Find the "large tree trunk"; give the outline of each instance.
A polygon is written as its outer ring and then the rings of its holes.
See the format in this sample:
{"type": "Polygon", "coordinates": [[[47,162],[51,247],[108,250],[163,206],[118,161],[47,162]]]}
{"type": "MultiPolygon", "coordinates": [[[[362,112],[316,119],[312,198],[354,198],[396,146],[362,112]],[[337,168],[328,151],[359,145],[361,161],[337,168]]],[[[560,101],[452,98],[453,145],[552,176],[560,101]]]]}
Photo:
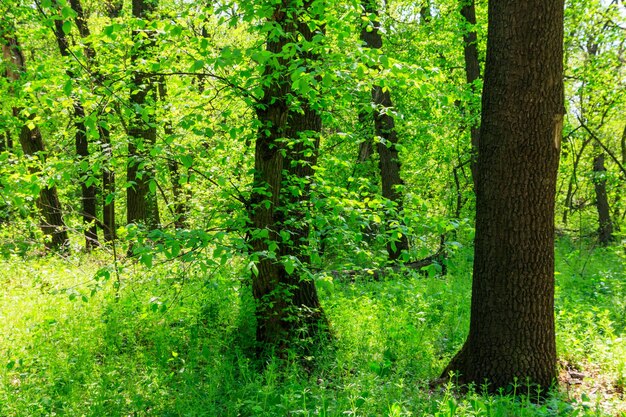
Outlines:
{"type": "MultiPolygon", "coordinates": [[[[96,187],[94,184],[88,185],[86,178],[89,173],[89,169],[78,172],[79,179],[79,183],[81,187],[81,214],[85,227],[85,249],[88,251],[99,244],[97,232],[97,224],[96,187]]],[[[75,146],[77,157],[77,165],[81,166],[80,162],[89,160],[89,153],[87,135],[84,122],[85,112],[81,100],[77,97],[73,97],[73,106],[74,112],[73,119],[75,130],[75,146]]],[[[61,56],[66,59],[70,58],[69,44],[63,28],[63,20],[57,18],[54,22],[55,27],[54,32],[61,56]]],[[[65,71],[70,79],[75,79],[75,74],[70,68],[65,71]]]]}
{"type": "MultiPolygon", "coordinates": [[[[62,249],[69,244],[67,229],[62,216],[62,210],[57,191],[56,186],[45,186],[40,191],[36,204],[43,217],[41,227],[44,234],[50,237],[50,241],[46,241],[46,246],[51,249],[62,249]]],[[[5,74],[9,83],[18,81],[20,77],[26,70],[24,57],[17,39],[11,32],[12,28],[2,22],[3,27],[1,40],[4,60],[13,66],[8,68],[5,74]]],[[[42,157],[45,150],[42,136],[38,126],[30,127],[26,121],[20,131],[19,140],[24,153],[28,157],[42,157]]],[[[20,109],[14,106],[13,111],[14,117],[20,117],[20,109]]],[[[29,119],[33,119],[35,115],[31,115],[29,119]]],[[[39,172],[35,169],[31,172],[39,172]]]]}
{"type": "MultiPolygon", "coordinates": [[[[312,2],[306,1],[298,7],[296,0],[286,0],[273,14],[274,23],[284,31],[282,35],[268,34],[267,50],[277,57],[277,66],[266,66],[265,77],[272,77],[272,81],[265,88],[263,98],[257,108],[257,118],[261,122],[255,146],[255,173],[250,205],[250,217],[253,228],[250,241],[253,250],[259,258],[256,265],[258,272],[253,278],[253,295],[257,302],[257,339],[261,348],[274,347],[302,347],[301,342],[314,339],[324,332],[325,317],[321,308],[314,283],[296,264],[309,264],[308,253],[309,226],[305,218],[308,211],[309,189],[317,156],[321,119],[319,112],[303,97],[296,91],[292,91],[287,59],[280,55],[284,46],[299,34],[309,43],[315,34],[323,30],[316,27],[314,31],[302,20],[312,2]],[[299,97],[301,104],[298,109],[287,102],[289,93],[299,97]],[[275,252],[275,257],[267,252],[275,252]]],[[[319,58],[313,52],[300,52],[296,58],[309,68],[319,58]]]]}
{"type": "MultiPolygon", "coordinates": [[[[135,111],[130,121],[128,150],[127,181],[132,185],[127,188],[127,223],[140,223],[151,229],[157,228],[160,222],[156,194],[150,190],[150,181],[155,181],[154,170],[149,154],[156,141],[157,132],[154,117],[154,112],[147,112],[147,122],[138,111],[135,111]]],[[[142,69],[133,71],[130,97],[131,105],[136,109],[143,109],[155,105],[156,97],[156,87],[154,77],[147,74],[142,69]]],[[[153,42],[151,33],[146,37],[137,30],[134,30],[133,37],[135,44],[131,59],[131,67],[136,68],[139,62],[149,56],[149,51],[153,42]]],[[[150,19],[157,6],[157,2],[150,0],[132,0],[132,13],[135,18],[150,19]]]]}
{"type": "MultiPolygon", "coordinates": [[[[398,216],[394,219],[386,219],[388,231],[398,229],[392,225],[399,223],[397,217],[401,217],[404,197],[402,190],[403,182],[400,176],[401,166],[397,147],[398,137],[395,127],[395,121],[390,111],[393,106],[389,90],[384,90],[378,85],[374,85],[372,89],[371,98],[373,106],[374,132],[377,138],[376,147],[379,154],[379,166],[381,177],[383,197],[393,203],[398,216]]],[[[370,22],[371,26],[367,25],[361,29],[361,39],[367,48],[376,49],[382,48],[382,37],[379,30],[379,22],[375,20],[370,22]]],[[[389,260],[397,260],[403,251],[408,250],[408,238],[405,233],[397,230],[398,235],[389,239],[387,246],[389,260]]],[[[364,17],[378,16],[378,6],[376,0],[363,0],[364,17]]],[[[365,151],[361,148],[361,152],[365,151]]]]}
{"type": "Polygon", "coordinates": [[[477,173],[477,209],[470,331],[464,346],[444,371],[444,377],[452,371],[458,374],[460,382],[481,385],[488,381],[488,390],[493,391],[517,381],[537,384],[543,388],[549,388],[557,376],[554,318],[554,214],[556,183],[564,109],[562,76],[563,42],[563,0],[531,0],[523,2],[492,0],[489,4],[489,27],[477,173]]]}

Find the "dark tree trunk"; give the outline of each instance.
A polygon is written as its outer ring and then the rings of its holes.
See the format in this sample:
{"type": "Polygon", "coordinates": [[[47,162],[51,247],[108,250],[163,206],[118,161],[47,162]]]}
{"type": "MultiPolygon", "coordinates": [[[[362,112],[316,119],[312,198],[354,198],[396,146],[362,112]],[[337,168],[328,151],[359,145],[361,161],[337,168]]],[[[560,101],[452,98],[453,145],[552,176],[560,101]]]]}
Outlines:
{"type": "MultiPolygon", "coordinates": [[[[371,99],[374,106],[373,116],[376,138],[376,148],[379,154],[379,166],[381,177],[383,197],[393,203],[398,214],[395,219],[387,219],[387,229],[394,229],[393,225],[398,223],[397,217],[401,217],[403,210],[403,194],[402,190],[403,182],[400,176],[401,166],[397,147],[398,137],[395,127],[395,121],[389,110],[393,107],[389,90],[383,90],[379,85],[373,85],[371,99]]],[[[382,37],[379,30],[379,22],[375,20],[370,22],[371,26],[367,25],[361,29],[361,39],[367,48],[376,49],[382,48],[382,37]]],[[[408,250],[408,239],[405,233],[398,231],[400,235],[389,240],[387,244],[388,256],[390,260],[397,260],[403,251],[408,250]]],[[[375,0],[363,0],[363,5],[365,17],[378,16],[378,6],[375,0]]]]}
{"type": "Polygon", "coordinates": [[[563,70],[563,0],[531,0],[523,2],[492,0],[489,4],[489,27],[477,173],[477,209],[470,331],[464,346],[444,371],[444,377],[452,371],[458,374],[460,382],[481,385],[488,381],[488,389],[493,392],[518,380],[522,383],[528,381],[544,388],[550,387],[557,377],[554,317],[554,214],[556,183],[564,109],[562,76],[563,70]]]}
{"type": "MultiPolygon", "coordinates": [[[[258,273],[253,277],[253,294],[257,302],[257,340],[263,349],[272,346],[281,349],[288,346],[297,347],[305,340],[312,340],[325,332],[325,317],[321,308],[314,283],[298,268],[292,269],[291,265],[300,263],[306,266],[309,262],[308,251],[309,226],[305,218],[308,211],[310,183],[314,174],[313,167],[316,162],[321,126],[321,117],[318,111],[296,91],[292,91],[287,59],[281,56],[282,49],[298,32],[306,42],[311,42],[314,34],[322,32],[322,28],[311,29],[302,16],[309,12],[310,0],[299,6],[295,0],[286,0],[273,14],[274,23],[284,31],[283,35],[268,35],[267,50],[277,56],[277,66],[266,66],[265,75],[273,79],[265,88],[263,97],[257,108],[257,118],[261,122],[255,146],[255,173],[250,205],[250,217],[253,228],[250,241],[253,250],[259,257],[257,264],[258,273]],[[300,98],[301,108],[295,108],[287,103],[289,93],[300,98]],[[276,259],[266,255],[268,250],[277,252],[276,259]]],[[[319,57],[313,52],[300,52],[296,58],[309,68],[319,57]]]]}
{"type": "MultiPolygon", "coordinates": [[[[149,154],[156,141],[157,132],[153,112],[148,112],[147,121],[141,116],[140,111],[135,111],[130,121],[128,151],[127,180],[131,185],[127,189],[127,224],[138,223],[143,224],[150,229],[158,228],[160,222],[156,194],[150,190],[150,181],[155,181],[154,170],[149,154]]],[[[130,100],[132,106],[136,109],[143,109],[155,105],[156,94],[156,87],[154,77],[141,70],[134,70],[132,77],[130,100]]],[[[141,60],[149,56],[153,41],[153,33],[148,33],[147,39],[137,29],[133,34],[135,45],[131,57],[131,67],[136,68],[141,60]]],[[[134,18],[149,19],[157,6],[156,1],[146,0],[132,0],[132,11],[134,18]]]]}
{"type": "Polygon", "coordinates": [[[594,149],[596,152],[593,162],[593,176],[594,188],[596,199],[596,207],[598,214],[598,237],[599,243],[603,246],[608,245],[613,239],[613,229],[606,187],[606,176],[605,157],[604,152],[595,144],[594,149]]]}
{"type": "MultiPolygon", "coordinates": [[[[40,190],[36,204],[43,217],[41,227],[44,234],[50,236],[50,241],[46,241],[46,247],[57,250],[69,246],[69,241],[67,231],[62,215],[62,210],[56,187],[45,187],[40,190]]],[[[39,128],[35,126],[32,130],[26,125],[21,128],[19,140],[25,155],[35,157],[42,154],[45,151],[42,137],[39,128]]]]}
{"type": "MultiPolygon", "coordinates": [[[[89,174],[90,169],[78,171],[80,187],[81,185],[81,214],[85,227],[85,249],[88,251],[99,245],[97,230],[97,220],[96,187],[94,184],[88,185],[86,178],[89,174]]],[[[77,157],[77,165],[81,166],[80,162],[89,160],[89,152],[87,136],[84,121],[85,113],[82,103],[78,97],[73,97],[73,105],[74,113],[73,118],[75,130],[75,146],[77,157]]],[[[63,29],[63,20],[57,18],[54,22],[55,27],[54,32],[61,56],[66,59],[70,58],[69,46],[67,38],[63,29]]],[[[66,73],[72,79],[76,78],[72,70],[67,68],[66,73]]]]}
{"type": "MultiPolygon", "coordinates": [[[[50,237],[50,241],[46,241],[46,246],[51,249],[62,249],[68,246],[69,242],[66,226],[62,217],[62,209],[58,197],[56,186],[45,186],[40,191],[36,204],[43,218],[41,226],[42,232],[50,237]]],[[[10,27],[3,27],[1,38],[4,60],[11,63],[13,67],[6,70],[5,74],[9,82],[16,82],[26,70],[24,58],[18,41],[12,33],[10,27]]],[[[28,157],[42,158],[45,150],[42,136],[38,127],[29,128],[25,122],[20,131],[19,140],[24,153],[28,157]]],[[[13,117],[20,117],[20,108],[13,108],[13,117]]],[[[30,115],[30,120],[34,119],[34,115],[30,115]]],[[[36,173],[37,169],[32,171],[36,173]]]]}
{"type": "Polygon", "coordinates": [[[119,17],[123,8],[123,0],[106,0],[105,4],[107,15],[111,18],[115,18],[119,17]]]}
{"type": "MultiPolygon", "coordinates": [[[[477,43],[475,4],[474,0],[461,0],[461,14],[466,23],[469,27],[463,30],[463,41],[466,81],[474,95],[478,97],[479,93],[476,83],[480,78],[480,67],[477,43]]],[[[469,107],[469,117],[471,121],[470,127],[471,145],[472,160],[471,165],[472,176],[475,184],[477,173],[476,158],[478,150],[479,136],[479,127],[476,121],[477,110],[471,104],[469,107]]]]}

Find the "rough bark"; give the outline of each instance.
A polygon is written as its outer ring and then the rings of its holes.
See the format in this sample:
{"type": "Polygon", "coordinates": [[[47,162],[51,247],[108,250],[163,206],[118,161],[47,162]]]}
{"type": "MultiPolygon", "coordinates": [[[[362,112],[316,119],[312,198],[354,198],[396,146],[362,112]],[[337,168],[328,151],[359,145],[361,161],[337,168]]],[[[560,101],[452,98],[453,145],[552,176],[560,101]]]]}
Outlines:
{"type": "MultiPolygon", "coordinates": [[[[88,185],[86,178],[90,170],[78,170],[79,183],[81,188],[81,214],[85,227],[84,233],[85,237],[85,249],[88,251],[99,245],[97,230],[97,221],[96,188],[95,184],[88,185]]],[[[84,122],[85,112],[81,100],[77,97],[73,95],[73,120],[75,131],[75,148],[77,156],[77,165],[81,167],[81,161],[89,161],[89,146],[87,138],[86,128],[84,122]]],[[[70,56],[68,40],[63,29],[63,20],[57,18],[54,22],[54,32],[61,56],[67,60],[70,56]]],[[[76,79],[74,72],[70,69],[66,69],[66,74],[72,79],[76,79]]]]}
{"type": "MultiPolygon", "coordinates": [[[[480,92],[477,90],[476,82],[481,77],[477,42],[475,4],[474,0],[461,0],[461,8],[460,12],[467,26],[463,31],[463,43],[466,81],[474,95],[478,96],[480,92]]],[[[477,175],[476,157],[478,149],[479,137],[479,126],[474,122],[477,111],[471,106],[469,106],[469,114],[472,121],[470,128],[471,146],[472,160],[470,165],[474,182],[477,175]]]]}
{"type": "Polygon", "coordinates": [[[525,2],[489,1],[489,27],[478,158],[476,227],[470,331],[464,346],[447,367],[443,376],[452,371],[458,374],[460,382],[481,385],[487,380],[490,392],[505,387],[517,380],[548,388],[556,379],[556,354],[554,320],[554,212],[557,174],[564,109],[562,75],[563,43],[563,0],[530,0],[525,2]]]}
{"type": "MultiPolygon", "coordinates": [[[[36,204],[42,216],[41,231],[50,238],[46,242],[46,247],[57,250],[67,247],[69,243],[67,229],[62,216],[62,209],[55,186],[43,186],[40,191],[36,204]]],[[[12,65],[6,70],[5,75],[10,83],[17,82],[26,69],[24,57],[17,39],[12,32],[12,27],[3,23],[1,40],[4,60],[12,65]]],[[[45,150],[42,136],[38,126],[28,127],[28,121],[25,121],[20,131],[19,140],[25,156],[35,158],[43,158],[45,150]]],[[[21,108],[13,107],[13,117],[20,118],[21,108]]],[[[39,169],[33,168],[30,172],[39,173],[39,169]]],[[[34,119],[34,115],[30,114],[29,120],[34,119]]]]}
{"type": "MultiPolygon", "coordinates": [[[[400,176],[401,167],[398,149],[398,137],[395,125],[395,121],[390,111],[394,107],[389,90],[384,90],[378,84],[372,87],[371,100],[374,108],[373,115],[376,140],[376,148],[379,155],[379,167],[382,185],[382,195],[395,205],[395,210],[400,216],[403,211],[403,194],[402,190],[403,182],[400,176]]],[[[365,47],[378,50],[382,48],[383,41],[379,29],[379,22],[375,19],[361,29],[361,39],[364,43],[365,47]]],[[[390,260],[397,260],[403,251],[408,250],[408,239],[405,233],[401,233],[398,239],[390,239],[387,245],[388,256],[390,260]]],[[[366,19],[378,15],[378,6],[376,0],[363,0],[363,7],[366,19]]],[[[397,216],[393,216],[397,218],[387,218],[387,229],[395,229],[394,225],[399,223],[397,216]]]]}
{"type": "MultiPolygon", "coordinates": [[[[130,100],[132,107],[137,109],[130,120],[129,133],[127,173],[127,181],[132,185],[127,188],[127,224],[136,223],[145,225],[149,229],[158,228],[160,222],[156,194],[150,191],[150,182],[154,180],[154,169],[148,153],[156,141],[157,132],[154,117],[154,112],[147,110],[150,106],[154,106],[156,97],[156,87],[154,77],[142,71],[135,70],[132,76],[130,100]],[[144,110],[146,111],[145,120],[143,115],[139,113],[144,110]]],[[[136,68],[141,60],[149,56],[153,42],[151,33],[147,32],[147,37],[141,34],[140,30],[134,30],[133,37],[135,44],[131,57],[131,66],[136,68]]],[[[132,13],[135,18],[149,19],[157,7],[156,0],[132,0],[132,13]]]]}
{"type": "MultiPolygon", "coordinates": [[[[319,302],[314,282],[297,269],[288,271],[284,266],[291,261],[308,265],[308,244],[309,226],[304,217],[308,208],[310,182],[314,173],[313,168],[316,162],[321,126],[321,117],[318,111],[303,97],[291,89],[290,75],[287,70],[289,59],[280,56],[284,46],[299,34],[308,43],[322,28],[311,29],[303,19],[312,1],[305,1],[300,7],[295,0],[285,0],[276,8],[272,17],[273,23],[282,29],[282,35],[269,35],[266,49],[277,57],[276,64],[266,66],[265,75],[273,80],[265,87],[263,97],[257,107],[257,117],[261,125],[259,129],[255,147],[255,173],[249,213],[253,229],[250,242],[252,248],[259,258],[256,264],[258,272],[253,278],[253,294],[256,301],[257,339],[261,348],[274,347],[279,348],[305,346],[300,343],[306,340],[314,340],[325,331],[325,317],[319,302]],[[300,100],[299,107],[289,102],[289,94],[300,100]],[[266,254],[271,248],[276,248],[276,260],[266,254]]],[[[308,68],[319,57],[313,52],[300,51],[295,58],[308,68]]]]}

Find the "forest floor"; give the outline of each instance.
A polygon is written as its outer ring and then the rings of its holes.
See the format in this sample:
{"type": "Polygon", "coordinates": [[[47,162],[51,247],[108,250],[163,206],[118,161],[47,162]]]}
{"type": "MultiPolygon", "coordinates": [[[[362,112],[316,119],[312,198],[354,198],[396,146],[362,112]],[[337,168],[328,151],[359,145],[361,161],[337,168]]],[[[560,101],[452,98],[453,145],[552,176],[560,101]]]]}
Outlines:
{"type": "Polygon", "coordinates": [[[557,344],[560,361],[560,386],[541,402],[521,381],[513,390],[494,396],[482,395],[478,386],[463,394],[451,384],[434,388],[430,385],[462,343],[467,333],[470,303],[471,249],[464,247],[449,257],[448,275],[427,277],[410,271],[393,273],[378,281],[358,277],[352,282],[340,282],[330,274],[320,274],[317,283],[322,303],[333,329],[334,341],[307,358],[272,358],[261,364],[253,355],[254,324],[246,268],[237,261],[218,271],[206,271],[199,265],[167,262],[148,269],[127,262],[117,276],[106,253],[78,254],[67,257],[8,257],[0,262],[0,358],[0,417],[61,416],[475,416],[626,416],[626,265],[623,248],[596,248],[564,238],[557,244],[556,299],[557,344]]]}

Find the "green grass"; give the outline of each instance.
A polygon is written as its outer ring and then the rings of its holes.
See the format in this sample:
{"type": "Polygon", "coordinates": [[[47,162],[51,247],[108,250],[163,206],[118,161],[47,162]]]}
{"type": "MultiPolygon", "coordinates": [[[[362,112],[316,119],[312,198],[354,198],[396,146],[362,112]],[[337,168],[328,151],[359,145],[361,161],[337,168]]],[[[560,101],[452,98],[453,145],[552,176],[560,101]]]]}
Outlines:
{"type": "Polygon", "coordinates": [[[10,257],[0,262],[0,356],[6,359],[0,365],[0,416],[423,416],[570,416],[624,415],[626,408],[623,393],[626,383],[626,310],[624,257],[615,249],[594,249],[569,240],[560,240],[557,250],[557,285],[556,310],[559,355],[564,366],[584,372],[587,376],[580,385],[566,385],[539,404],[520,382],[516,395],[483,396],[478,386],[461,395],[453,385],[431,388],[428,383],[437,376],[465,339],[469,319],[471,252],[466,247],[452,256],[448,276],[429,278],[411,273],[389,276],[379,282],[360,279],[353,283],[338,282],[329,276],[320,276],[318,286],[324,308],[332,324],[334,343],[316,354],[317,369],[310,374],[297,358],[272,359],[262,365],[251,355],[254,323],[244,266],[207,273],[188,265],[167,263],[148,270],[128,264],[119,274],[121,286],[117,290],[115,273],[106,283],[93,281],[94,273],[109,261],[105,254],[79,255],[65,259],[10,257]]]}

